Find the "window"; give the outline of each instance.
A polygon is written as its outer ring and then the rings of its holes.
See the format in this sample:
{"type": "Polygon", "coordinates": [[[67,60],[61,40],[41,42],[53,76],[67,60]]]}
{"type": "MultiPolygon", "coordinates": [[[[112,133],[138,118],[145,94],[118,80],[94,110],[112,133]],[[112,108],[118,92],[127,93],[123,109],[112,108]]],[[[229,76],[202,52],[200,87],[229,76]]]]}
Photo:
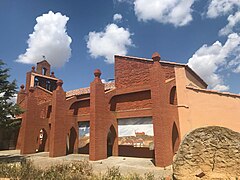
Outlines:
{"type": "Polygon", "coordinates": [[[170,92],[170,104],[175,105],[177,105],[177,97],[176,90],[176,86],[172,87],[172,88],[170,92]]]}

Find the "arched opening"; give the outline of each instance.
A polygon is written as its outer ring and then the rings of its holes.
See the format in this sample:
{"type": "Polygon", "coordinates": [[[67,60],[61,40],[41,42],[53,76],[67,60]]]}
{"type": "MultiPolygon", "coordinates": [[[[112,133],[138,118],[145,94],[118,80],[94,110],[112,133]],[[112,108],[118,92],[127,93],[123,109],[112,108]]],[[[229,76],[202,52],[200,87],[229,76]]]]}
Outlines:
{"type": "Polygon", "coordinates": [[[36,76],[34,79],[34,87],[39,86],[39,80],[36,76]]]}
{"type": "Polygon", "coordinates": [[[45,75],[47,74],[47,68],[43,67],[42,70],[42,74],[45,75]]]}
{"type": "Polygon", "coordinates": [[[51,91],[51,84],[49,80],[47,80],[46,83],[46,89],[50,91],[51,91]]]}
{"type": "Polygon", "coordinates": [[[175,105],[177,105],[177,97],[176,90],[176,86],[172,87],[172,88],[170,92],[170,104],[175,105]]]}
{"type": "Polygon", "coordinates": [[[74,148],[77,137],[77,135],[76,130],[72,127],[67,135],[66,149],[66,153],[69,154],[75,153],[74,152],[74,148]]]}
{"type": "Polygon", "coordinates": [[[173,153],[177,153],[176,152],[178,149],[180,141],[179,136],[178,130],[176,125],[174,121],[174,123],[172,129],[172,149],[173,153]]]}
{"type": "Polygon", "coordinates": [[[47,133],[45,129],[44,128],[40,130],[39,133],[37,140],[38,138],[38,147],[36,151],[39,152],[44,152],[45,150],[46,143],[47,139],[47,133]]]}
{"type": "Polygon", "coordinates": [[[114,125],[112,125],[109,130],[107,138],[107,155],[108,157],[113,155],[113,149],[114,143],[116,136],[116,132],[114,127],[112,126],[114,125]]]}
{"type": "Polygon", "coordinates": [[[90,137],[90,122],[88,121],[80,121],[78,127],[79,125],[79,129],[78,146],[78,153],[81,154],[89,154],[90,137]]]}

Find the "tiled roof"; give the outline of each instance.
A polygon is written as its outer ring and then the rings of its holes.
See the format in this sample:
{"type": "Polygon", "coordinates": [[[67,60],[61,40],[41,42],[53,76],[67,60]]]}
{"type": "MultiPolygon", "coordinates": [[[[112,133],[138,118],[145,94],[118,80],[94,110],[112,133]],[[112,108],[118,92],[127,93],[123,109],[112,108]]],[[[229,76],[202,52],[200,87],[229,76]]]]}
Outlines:
{"type": "MultiPolygon", "coordinates": [[[[86,88],[81,88],[73,90],[71,90],[67,92],[66,93],[66,97],[69,97],[77,95],[89,94],[90,92],[90,87],[84,87],[86,88]]],[[[105,83],[105,91],[110,90],[115,88],[115,82],[113,81],[111,82],[109,82],[105,83]]]]}

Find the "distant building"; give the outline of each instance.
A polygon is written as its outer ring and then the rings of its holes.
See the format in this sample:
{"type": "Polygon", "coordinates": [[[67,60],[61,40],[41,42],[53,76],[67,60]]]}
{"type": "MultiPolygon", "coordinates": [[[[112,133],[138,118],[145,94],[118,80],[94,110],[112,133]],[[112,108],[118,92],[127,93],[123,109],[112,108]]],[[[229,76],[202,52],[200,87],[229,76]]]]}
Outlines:
{"type": "MultiPolygon", "coordinates": [[[[45,60],[37,63],[36,71],[34,66],[31,71],[27,73],[25,87],[21,86],[17,101],[22,108],[26,110],[22,117],[22,122],[17,145],[22,154],[35,153],[36,151],[49,151],[49,157],[63,156],[70,153],[78,153],[79,122],[90,122],[90,144],[86,147],[90,160],[97,160],[104,159],[111,155],[115,156],[133,154],[139,157],[144,157],[144,153],[146,153],[155,159],[156,166],[164,167],[170,165],[174,154],[177,150],[182,138],[189,132],[199,127],[212,125],[216,125],[226,127],[236,131],[240,131],[240,95],[223,92],[224,93],[206,89],[207,85],[192,69],[185,64],[170,62],[161,60],[159,53],[154,53],[151,59],[115,55],[115,82],[112,82],[103,84],[100,78],[101,74],[101,70],[95,70],[93,80],[89,87],[65,92],[62,87],[63,81],[54,76],[54,72],[50,73],[50,64],[45,60]],[[127,146],[124,150],[118,144],[118,120],[126,118],[143,118],[148,117],[152,119],[154,134],[154,143],[151,147],[151,151],[148,147],[143,152],[140,148],[134,147],[134,154],[127,146]]],[[[77,79],[82,77],[72,77],[72,81],[78,82],[77,79]]],[[[142,146],[140,141],[135,145],[142,146]]]]}
{"type": "Polygon", "coordinates": [[[141,136],[145,135],[145,132],[135,132],[135,136],[141,136]]]}

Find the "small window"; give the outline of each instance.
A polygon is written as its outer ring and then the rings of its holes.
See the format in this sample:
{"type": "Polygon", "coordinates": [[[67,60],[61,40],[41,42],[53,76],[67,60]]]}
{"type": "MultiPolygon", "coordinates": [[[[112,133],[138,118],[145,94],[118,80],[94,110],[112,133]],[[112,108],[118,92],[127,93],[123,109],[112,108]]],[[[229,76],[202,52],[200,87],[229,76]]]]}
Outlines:
{"type": "Polygon", "coordinates": [[[52,106],[48,106],[47,114],[47,118],[51,118],[50,117],[52,110],[52,106]]]}
{"type": "Polygon", "coordinates": [[[175,105],[177,105],[177,97],[176,90],[176,86],[172,87],[172,88],[170,92],[170,104],[175,105]]]}

